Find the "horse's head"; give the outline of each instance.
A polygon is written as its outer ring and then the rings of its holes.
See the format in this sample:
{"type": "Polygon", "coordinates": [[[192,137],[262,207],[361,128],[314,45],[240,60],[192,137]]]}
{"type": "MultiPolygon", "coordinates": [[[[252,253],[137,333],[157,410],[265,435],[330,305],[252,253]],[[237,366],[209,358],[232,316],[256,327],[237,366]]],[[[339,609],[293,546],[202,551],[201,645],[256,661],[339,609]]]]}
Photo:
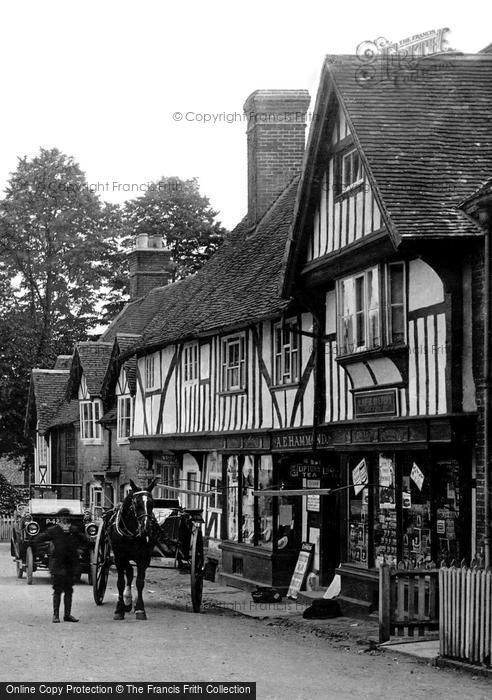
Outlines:
{"type": "Polygon", "coordinates": [[[138,525],[137,532],[137,537],[149,537],[151,530],[151,520],[153,508],[153,499],[151,493],[158,479],[153,479],[149,484],[146,489],[141,489],[130,479],[130,485],[132,489],[129,495],[131,501],[132,509],[138,525]]]}

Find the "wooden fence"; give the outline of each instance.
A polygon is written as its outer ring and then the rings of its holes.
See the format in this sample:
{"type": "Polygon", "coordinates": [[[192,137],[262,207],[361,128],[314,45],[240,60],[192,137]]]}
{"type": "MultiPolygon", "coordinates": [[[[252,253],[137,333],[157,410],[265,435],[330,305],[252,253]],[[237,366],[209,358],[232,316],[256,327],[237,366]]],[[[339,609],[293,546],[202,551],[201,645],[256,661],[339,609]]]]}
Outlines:
{"type": "Polygon", "coordinates": [[[10,541],[11,533],[14,522],[14,517],[10,516],[0,516],[0,542],[10,541]]]}
{"type": "Polygon", "coordinates": [[[492,572],[488,569],[462,567],[442,567],[439,573],[439,583],[441,595],[440,622],[440,656],[492,667],[492,572]]]}
{"type": "Polygon", "coordinates": [[[433,637],[437,639],[439,622],[439,594],[438,583],[439,569],[435,568],[425,569],[406,569],[401,566],[392,569],[388,564],[381,564],[379,571],[379,639],[381,643],[390,640],[392,636],[403,638],[425,637],[427,639],[433,637]]]}

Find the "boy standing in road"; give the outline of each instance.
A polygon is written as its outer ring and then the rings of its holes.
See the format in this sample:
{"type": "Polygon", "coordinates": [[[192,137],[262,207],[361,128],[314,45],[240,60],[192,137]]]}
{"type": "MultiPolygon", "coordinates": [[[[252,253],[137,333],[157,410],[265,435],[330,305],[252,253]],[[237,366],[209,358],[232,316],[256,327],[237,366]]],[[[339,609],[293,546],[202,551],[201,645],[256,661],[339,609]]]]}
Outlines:
{"type": "Polygon", "coordinates": [[[54,546],[54,551],[52,560],[53,588],[53,614],[52,623],[60,623],[59,612],[62,592],[64,595],[64,622],[76,622],[80,621],[71,614],[73,591],[73,582],[78,566],[78,547],[87,544],[86,538],[74,527],[70,525],[69,518],[70,512],[68,508],[61,508],[57,514],[59,522],[55,525],[36,537],[34,541],[36,544],[50,540],[54,546]]]}

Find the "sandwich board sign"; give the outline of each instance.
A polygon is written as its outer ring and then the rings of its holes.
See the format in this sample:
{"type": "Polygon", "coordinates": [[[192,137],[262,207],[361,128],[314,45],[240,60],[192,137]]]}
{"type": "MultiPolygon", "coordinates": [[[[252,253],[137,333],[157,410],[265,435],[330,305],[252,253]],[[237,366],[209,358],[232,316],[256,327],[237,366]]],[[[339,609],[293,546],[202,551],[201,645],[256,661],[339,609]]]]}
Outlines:
{"type": "Polygon", "coordinates": [[[295,569],[293,573],[287,595],[288,598],[297,599],[298,593],[301,589],[305,581],[312,559],[314,552],[314,543],[302,543],[295,569]]]}

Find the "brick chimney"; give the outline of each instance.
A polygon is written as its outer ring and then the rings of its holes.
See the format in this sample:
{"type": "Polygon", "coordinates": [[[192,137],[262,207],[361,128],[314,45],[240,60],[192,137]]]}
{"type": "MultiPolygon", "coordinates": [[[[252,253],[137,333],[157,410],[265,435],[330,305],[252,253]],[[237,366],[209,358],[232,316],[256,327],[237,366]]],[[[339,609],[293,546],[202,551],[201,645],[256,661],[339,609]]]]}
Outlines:
{"type": "Polygon", "coordinates": [[[129,274],[130,282],[130,294],[131,300],[144,296],[150,292],[153,288],[167,285],[171,281],[175,266],[171,258],[171,252],[163,246],[163,240],[161,236],[142,233],[136,236],[133,249],[129,253],[130,270],[129,274]]]}
{"type": "Polygon", "coordinates": [[[248,218],[252,224],[256,223],[279,194],[301,168],[305,145],[306,114],[310,101],[308,90],[257,90],[248,97],[244,105],[244,111],[248,119],[247,139],[248,157],[248,218]]]}

